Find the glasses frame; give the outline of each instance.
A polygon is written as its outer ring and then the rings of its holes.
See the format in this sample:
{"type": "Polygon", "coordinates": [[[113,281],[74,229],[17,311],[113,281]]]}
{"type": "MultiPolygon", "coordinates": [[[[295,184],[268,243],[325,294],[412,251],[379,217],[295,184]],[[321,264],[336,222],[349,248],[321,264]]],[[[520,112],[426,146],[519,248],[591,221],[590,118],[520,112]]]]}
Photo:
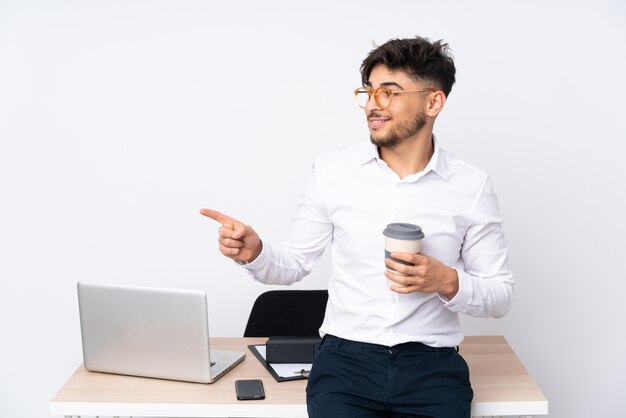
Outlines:
{"type": "Polygon", "coordinates": [[[368,103],[371,99],[373,94],[376,103],[381,110],[387,109],[391,105],[393,96],[398,94],[416,92],[435,92],[438,90],[433,88],[429,88],[409,90],[392,90],[386,87],[382,86],[375,89],[368,87],[359,87],[354,90],[354,93],[357,104],[360,108],[365,109],[368,103]],[[382,105],[379,100],[379,93],[382,91],[386,92],[389,96],[389,103],[386,107],[382,105]],[[359,101],[358,93],[365,91],[368,93],[368,99],[363,107],[359,101]]]}

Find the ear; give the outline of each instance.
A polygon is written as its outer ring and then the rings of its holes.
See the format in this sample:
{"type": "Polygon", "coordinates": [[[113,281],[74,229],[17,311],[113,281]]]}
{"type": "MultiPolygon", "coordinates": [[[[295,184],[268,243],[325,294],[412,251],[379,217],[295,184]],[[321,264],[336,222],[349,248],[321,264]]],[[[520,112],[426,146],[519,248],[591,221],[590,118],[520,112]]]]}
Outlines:
{"type": "Polygon", "coordinates": [[[429,95],[428,106],[427,104],[426,114],[431,117],[436,117],[443,108],[445,104],[446,100],[445,94],[441,91],[435,91],[429,95]]]}

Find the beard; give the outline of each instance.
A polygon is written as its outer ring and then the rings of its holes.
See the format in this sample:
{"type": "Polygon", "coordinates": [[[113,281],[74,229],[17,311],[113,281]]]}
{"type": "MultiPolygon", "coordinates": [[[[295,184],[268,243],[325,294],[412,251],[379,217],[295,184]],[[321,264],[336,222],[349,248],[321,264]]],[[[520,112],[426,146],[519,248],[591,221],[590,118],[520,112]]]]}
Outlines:
{"type": "MultiPolygon", "coordinates": [[[[392,127],[386,135],[378,134],[375,132],[370,132],[370,139],[373,144],[379,147],[392,147],[397,145],[406,139],[418,133],[426,124],[426,117],[423,112],[419,112],[413,120],[400,123],[397,127],[392,127]]],[[[375,113],[377,112],[372,112],[369,116],[381,116],[375,113]]]]}

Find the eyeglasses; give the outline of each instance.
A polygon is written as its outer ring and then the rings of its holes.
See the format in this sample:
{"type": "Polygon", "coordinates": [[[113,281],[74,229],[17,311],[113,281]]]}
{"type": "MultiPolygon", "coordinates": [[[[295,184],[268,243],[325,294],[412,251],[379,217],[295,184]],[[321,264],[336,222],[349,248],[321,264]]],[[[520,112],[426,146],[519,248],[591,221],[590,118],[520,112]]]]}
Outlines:
{"type": "Polygon", "coordinates": [[[392,96],[403,93],[418,92],[433,92],[437,90],[433,88],[414,90],[392,90],[386,87],[379,87],[375,89],[368,87],[359,87],[354,90],[354,95],[360,108],[365,108],[367,104],[373,95],[376,103],[381,110],[388,108],[391,104],[392,96]]]}

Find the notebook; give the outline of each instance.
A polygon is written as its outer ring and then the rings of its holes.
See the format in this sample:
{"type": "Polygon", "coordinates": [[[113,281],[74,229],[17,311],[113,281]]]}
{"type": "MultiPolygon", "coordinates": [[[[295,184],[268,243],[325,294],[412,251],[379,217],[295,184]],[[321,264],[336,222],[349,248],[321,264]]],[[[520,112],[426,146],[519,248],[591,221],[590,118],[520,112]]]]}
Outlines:
{"type": "Polygon", "coordinates": [[[202,383],[213,383],[244,359],[246,353],[220,350],[210,350],[209,343],[207,300],[206,293],[200,290],[177,289],[88,282],[81,281],[77,284],[84,366],[89,371],[101,372],[202,383]]]}

